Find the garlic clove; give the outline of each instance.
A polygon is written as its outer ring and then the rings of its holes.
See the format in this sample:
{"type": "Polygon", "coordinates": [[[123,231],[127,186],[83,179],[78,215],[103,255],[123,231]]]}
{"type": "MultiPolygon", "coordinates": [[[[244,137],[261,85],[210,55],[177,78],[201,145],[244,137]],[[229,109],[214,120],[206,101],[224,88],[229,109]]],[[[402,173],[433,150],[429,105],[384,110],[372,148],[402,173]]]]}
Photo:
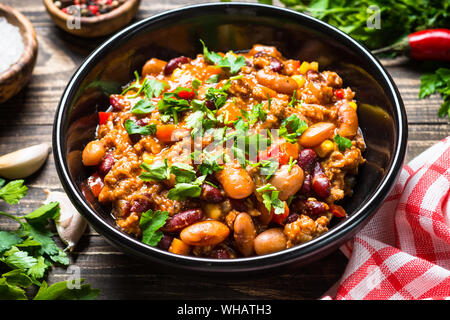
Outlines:
{"type": "Polygon", "coordinates": [[[66,250],[72,251],[75,246],[83,234],[86,228],[87,224],[86,220],[82,217],[72,204],[66,194],[62,192],[43,190],[47,193],[47,198],[43,203],[47,203],[55,201],[59,202],[60,212],[58,219],[55,222],[57,231],[60,238],[67,246],[66,250]]]}
{"type": "Polygon", "coordinates": [[[48,156],[51,147],[45,143],[44,143],[18,150],[0,157],[0,176],[1,176],[7,179],[18,179],[27,177],[31,175],[41,168],[41,167],[45,162],[48,156]]]}

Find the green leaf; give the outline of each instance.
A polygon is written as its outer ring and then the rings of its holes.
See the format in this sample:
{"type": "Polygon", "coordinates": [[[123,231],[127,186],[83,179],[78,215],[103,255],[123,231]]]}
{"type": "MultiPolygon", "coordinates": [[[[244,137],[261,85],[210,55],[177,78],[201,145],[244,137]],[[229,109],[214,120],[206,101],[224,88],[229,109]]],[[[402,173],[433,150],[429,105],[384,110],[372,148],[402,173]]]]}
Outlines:
{"type": "Polygon", "coordinates": [[[10,285],[19,286],[23,288],[27,288],[28,287],[33,283],[29,276],[25,274],[23,270],[17,269],[15,269],[3,274],[2,273],[2,278],[5,278],[10,285]]]}
{"type": "Polygon", "coordinates": [[[421,83],[419,93],[419,98],[424,98],[436,92],[436,87],[440,85],[442,83],[441,82],[437,74],[425,74],[421,76],[421,83]]]}
{"type": "Polygon", "coordinates": [[[2,277],[1,279],[0,277],[0,300],[28,300],[24,290],[18,286],[9,284],[7,281],[7,279],[2,277]]]}
{"type": "Polygon", "coordinates": [[[7,264],[9,266],[14,269],[20,269],[25,270],[30,268],[35,265],[38,261],[34,257],[29,255],[28,252],[24,251],[19,251],[17,248],[13,247],[14,248],[9,250],[9,251],[5,252],[4,257],[0,258],[0,260],[7,264]],[[12,252],[8,255],[7,253],[14,249],[17,249],[12,252]]]}
{"type": "Polygon", "coordinates": [[[78,288],[68,281],[63,281],[55,283],[49,287],[44,280],[38,292],[33,300],[91,300],[96,298],[99,294],[100,290],[96,289],[92,289],[89,284],[83,284],[84,279],[80,279],[80,288],[78,288]]]}
{"type": "Polygon", "coordinates": [[[152,104],[149,100],[145,99],[141,99],[143,100],[139,100],[131,109],[130,112],[133,114],[147,114],[155,110],[156,106],[152,104]]]}
{"type": "Polygon", "coordinates": [[[4,231],[0,231],[0,253],[4,252],[3,251],[11,249],[14,246],[22,242],[22,239],[15,234],[11,232],[4,231]]]}
{"type": "Polygon", "coordinates": [[[3,186],[6,182],[6,180],[2,178],[0,178],[0,188],[3,187],[3,186]]]}
{"type": "Polygon", "coordinates": [[[174,188],[173,188],[168,192],[167,196],[169,199],[181,201],[184,200],[188,198],[196,198],[200,196],[201,194],[201,186],[196,183],[177,183],[174,188]]]}
{"type": "Polygon", "coordinates": [[[170,178],[170,171],[168,165],[167,159],[163,160],[165,161],[156,162],[150,165],[144,162],[142,163],[140,167],[145,170],[140,174],[139,178],[144,181],[159,181],[166,180],[170,178]]]}
{"type": "Polygon", "coordinates": [[[139,222],[139,226],[142,232],[142,242],[151,246],[156,246],[162,238],[163,234],[159,230],[165,223],[168,217],[168,211],[162,211],[158,210],[156,211],[148,210],[142,214],[139,222]]]}
{"type": "Polygon", "coordinates": [[[155,79],[147,79],[147,81],[143,89],[147,100],[151,100],[154,97],[158,97],[160,96],[162,91],[169,87],[166,83],[161,82],[155,79]]]}
{"type": "Polygon", "coordinates": [[[220,76],[219,74],[214,74],[216,75],[213,75],[205,81],[206,83],[210,84],[219,82],[220,76]]]}
{"type": "Polygon", "coordinates": [[[45,204],[39,208],[32,212],[24,216],[28,223],[33,224],[48,224],[48,219],[56,219],[59,215],[60,210],[58,202],[51,202],[46,204],[45,204]]]}
{"type": "Polygon", "coordinates": [[[334,138],[334,140],[337,144],[338,147],[340,151],[344,151],[348,148],[350,148],[352,147],[352,143],[351,140],[348,139],[337,134],[334,138]]]}
{"type": "Polygon", "coordinates": [[[440,106],[438,113],[439,117],[445,117],[447,114],[450,118],[450,99],[446,101],[440,106]]]}
{"type": "Polygon", "coordinates": [[[27,194],[28,188],[24,185],[23,184],[24,180],[13,180],[0,189],[0,198],[2,199],[9,204],[17,204],[21,198],[22,198],[27,194]]]}
{"type": "Polygon", "coordinates": [[[126,130],[129,135],[133,134],[150,135],[155,134],[156,132],[156,124],[152,124],[148,125],[142,127],[138,125],[132,120],[129,120],[129,119],[125,121],[124,126],[126,130]]]}
{"type": "Polygon", "coordinates": [[[22,237],[29,236],[33,238],[33,239],[41,244],[41,248],[37,252],[41,255],[45,254],[49,256],[58,255],[60,250],[52,238],[53,234],[52,232],[39,225],[23,224],[18,231],[18,235],[22,237]]]}
{"type": "Polygon", "coordinates": [[[170,172],[171,173],[175,175],[175,179],[177,183],[185,183],[190,182],[196,179],[196,172],[193,167],[187,164],[181,163],[175,163],[171,165],[170,172]]]}
{"type": "Polygon", "coordinates": [[[44,277],[45,272],[49,266],[45,263],[45,260],[43,256],[41,256],[37,258],[37,263],[32,266],[28,269],[27,274],[34,279],[40,279],[44,277]]]}
{"type": "Polygon", "coordinates": [[[204,58],[207,62],[212,63],[222,68],[228,68],[231,74],[237,73],[246,63],[244,56],[237,56],[232,53],[232,51],[226,53],[224,57],[217,53],[209,51],[204,42],[201,39],[200,41],[203,47],[203,54],[204,58]]]}

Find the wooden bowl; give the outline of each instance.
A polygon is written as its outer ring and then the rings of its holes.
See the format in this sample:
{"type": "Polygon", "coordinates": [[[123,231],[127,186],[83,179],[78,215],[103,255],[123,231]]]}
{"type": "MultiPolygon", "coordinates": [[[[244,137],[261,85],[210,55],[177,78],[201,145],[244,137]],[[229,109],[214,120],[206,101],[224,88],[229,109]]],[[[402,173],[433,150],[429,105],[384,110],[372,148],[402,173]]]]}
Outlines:
{"type": "Polygon", "coordinates": [[[75,17],[65,13],[55,6],[54,2],[51,0],[42,0],[49,14],[57,26],[69,33],[82,37],[90,38],[104,36],[112,33],[120,29],[129,23],[135,15],[139,7],[141,0],[128,0],[117,8],[107,13],[92,17],[79,17],[79,26],[75,21],[75,17]]]}
{"type": "Polygon", "coordinates": [[[19,28],[24,44],[24,50],[18,61],[12,65],[6,70],[0,73],[0,103],[3,103],[18,93],[29,81],[36,62],[38,46],[35,31],[29,20],[17,10],[5,5],[0,4],[0,17],[5,17],[9,23],[19,28]]]}

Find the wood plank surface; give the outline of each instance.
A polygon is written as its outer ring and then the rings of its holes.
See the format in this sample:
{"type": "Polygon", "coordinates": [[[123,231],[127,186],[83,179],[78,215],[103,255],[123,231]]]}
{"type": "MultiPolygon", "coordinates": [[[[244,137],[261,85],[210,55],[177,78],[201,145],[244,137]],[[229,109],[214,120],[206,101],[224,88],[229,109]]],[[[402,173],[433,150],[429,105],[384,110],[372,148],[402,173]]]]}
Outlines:
{"type": "MultiPolygon", "coordinates": [[[[72,264],[81,267],[81,275],[89,283],[102,290],[100,299],[299,299],[317,299],[340,278],[346,267],[346,259],[343,254],[337,251],[318,261],[295,270],[272,276],[268,282],[267,276],[242,279],[231,279],[192,277],[167,271],[136,258],[127,256],[109,244],[92,229],[88,229],[83,236],[79,245],[71,257],[72,264]]],[[[39,53],[36,67],[29,85],[17,96],[0,106],[0,155],[23,147],[43,142],[51,143],[52,127],[55,110],[65,86],[73,73],[87,55],[103,41],[103,39],[86,40],[74,37],[58,29],[49,17],[41,1],[35,0],[1,0],[1,2],[18,9],[28,17],[36,29],[39,45],[39,53]]],[[[408,161],[430,146],[449,135],[450,129],[448,120],[440,118],[436,114],[442,100],[436,95],[424,100],[418,99],[421,72],[420,66],[405,59],[400,59],[382,61],[398,86],[407,110],[409,126],[408,161]]],[[[0,203],[0,209],[14,214],[25,214],[38,207],[46,196],[41,189],[62,190],[55,168],[53,157],[49,157],[43,169],[38,173],[27,179],[26,183],[30,188],[28,195],[22,200],[20,205],[10,207],[0,203]]],[[[163,11],[199,2],[184,0],[143,0],[136,21],[163,11]]],[[[67,279],[69,275],[64,268],[54,268],[50,273],[48,279],[50,283],[67,279]]],[[[14,224],[4,219],[0,219],[0,229],[14,228],[14,224]]]]}

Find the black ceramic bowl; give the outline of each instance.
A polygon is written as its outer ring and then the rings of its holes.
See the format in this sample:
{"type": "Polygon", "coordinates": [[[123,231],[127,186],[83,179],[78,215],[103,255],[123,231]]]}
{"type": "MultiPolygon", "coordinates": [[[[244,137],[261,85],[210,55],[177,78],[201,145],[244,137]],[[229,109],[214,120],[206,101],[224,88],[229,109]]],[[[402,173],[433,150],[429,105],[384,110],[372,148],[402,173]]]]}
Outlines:
{"type": "Polygon", "coordinates": [[[64,92],[56,114],[53,136],[53,144],[56,166],[62,183],[70,199],[97,232],[125,252],[171,267],[193,271],[228,273],[265,270],[287,265],[308,263],[336,249],[355,234],[364,224],[388,194],[395,182],[405,157],[407,138],[407,119],[400,95],[390,76],[368,50],[339,30],[306,15],[273,6],[239,3],[218,3],[186,7],[147,18],[123,30],[105,42],[88,57],[75,73],[64,92]],[[350,86],[356,93],[359,120],[367,145],[365,156],[367,163],[361,168],[354,194],[343,204],[349,214],[348,218],[335,223],[327,233],[307,243],[269,255],[226,260],[220,260],[190,257],[172,254],[147,245],[121,231],[116,227],[109,210],[102,208],[86,189],[83,183],[88,174],[81,162],[81,154],[85,144],[93,138],[97,122],[97,111],[105,110],[109,105],[108,94],[120,91],[119,86],[129,82],[135,70],[140,70],[147,59],[154,57],[166,60],[181,55],[195,57],[201,50],[199,39],[203,39],[212,51],[247,50],[257,43],[275,46],[288,58],[310,61],[318,61],[320,68],[335,71],[343,78],[345,86],[350,86]]]}

